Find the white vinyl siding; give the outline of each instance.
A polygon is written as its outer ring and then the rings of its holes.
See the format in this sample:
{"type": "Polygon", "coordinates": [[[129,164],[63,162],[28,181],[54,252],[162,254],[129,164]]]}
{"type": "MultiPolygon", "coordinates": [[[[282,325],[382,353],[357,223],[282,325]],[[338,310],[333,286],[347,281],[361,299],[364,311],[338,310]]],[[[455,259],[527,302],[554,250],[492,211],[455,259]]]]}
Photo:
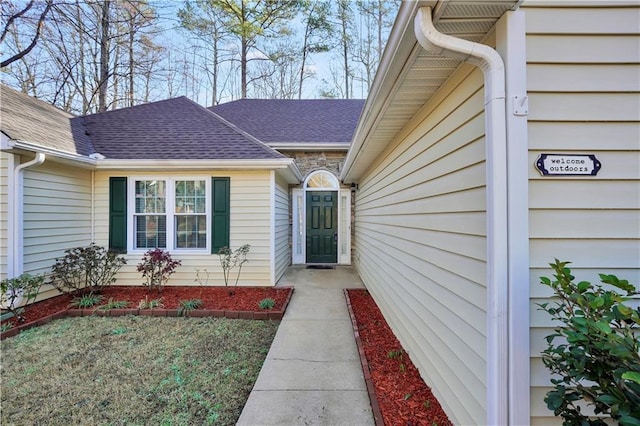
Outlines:
{"type": "Polygon", "coordinates": [[[551,291],[538,283],[541,276],[553,276],[548,264],[556,258],[572,262],[571,267],[577,280],[599,282],[598,273],[615,274],[637,284],[640,280],[640,149],[639,145],[640,91],[640,7],[592,8],[590,2],[584,0],[583,7],[534,7],[536,2],[525,2],[527,38],[527,81],[529,100],[529,178],[531,369],[531,424],[561,424],[561,419],[553,417],[543,401],[550,384],[548,372],[541,362],[540,352],[546,348],[545,336],[551,333],[553,325],[545,312],[539,310],[537,304],[547,301],[551,291]],[[602,168],[596,177],[542,177],[532,165],[541,153],[593,154],[602,162],[602,168]]]}
{"type": "Polygon", "coordinates": [[[285,272],[290,262],[291,256],[289,239],[290,237],[290,225],[288,184],[280,177],[276,173],[275,186],[275,212],[274,222],[275,232],[274,244],[275,254],[275,282],[277,282],[285,272]]]}
{"type": "MultiPolygon", "coordinates": [[[[214,171],[206,172],[178,171],[174,174],[146,172],[139,175],[146,178],[156,176],[160,178],[178,177],[187,175],[192,178],[230,177],[230,245],[232,251],[245,244],[250,244],[251,248],[247,257],[249,261],[243,265],[238,286],[272,286],[271,275],[270,200],[271,171],[264,171],[214,171]]],[[[195,285],[196,271],[201,270],[201,277],[205,276],[205,269],[209,274],[208,285],[224,285],[219,256],[209,252],[196,252],[182,253],[175,250],[170,252],[174,258],[181,260],[182,264],[170,278],[168,285],[195,285]]],[[[136,174],[126,171],[96,171],[95,217],[95,227],[96,243],[108,247],[109,205],[109,176],[136,179],[136,174]]],[[[143,282],[140,274],[135,269],[142,256],[143,251],[137,251],[126,255],[127,262],[118,275],[117,285],[139,285],[143,282]]],[[[231,286],[235,281],[237,267],[232,272],[230,282],[231,286]]],[[[132,229],[126,230],[131,235],[132,229]]]]}
{"type": "Polygon", "coordinates": [[[8,251],[8,210],[9,206],[8,179],[8,165],[9,161],[8,156],[11,155],[0,151],[0,280],[3,280],[7,278],[8,264],[7,249],[8,251]]]}
{"type": "Polygon", "coordinates": [[[356,193],[355,260],[358,271],[395,333],[454,424],[475,424],[486,416],[486,194],[483,89],[483,77],[481,71],[465,64],[401,132],[395,143],[380,158],[378,162],[362,180],[356,193]]]}
{"type": "Polygon", "coordinates": [[[44,165],[24,170],[24,272],[33,273],[49,272],[56,258],[63,256],[65,250],[76,247],[89,245],[91,241],[91,171],[45,162],[44,165]]]}

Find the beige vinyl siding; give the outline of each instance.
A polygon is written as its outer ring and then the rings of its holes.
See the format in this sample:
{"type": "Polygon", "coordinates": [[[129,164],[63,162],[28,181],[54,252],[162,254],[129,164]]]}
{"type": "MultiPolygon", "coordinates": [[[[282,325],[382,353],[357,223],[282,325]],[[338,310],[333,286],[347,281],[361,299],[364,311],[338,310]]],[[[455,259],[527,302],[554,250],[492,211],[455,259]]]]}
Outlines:
{"type": "Polygon", "coordinates": [[[7,249],[8,251],[8,210],[9,206],[8,193],[8,165],[9,161],[8,156],[11,155],[4,152],[0,152],[0,280],[3,280],[7,278],[8,264],[7,249]]]}
{"type": "MultiPolygon", "coordinates": [[[[175,176],[188,178],[199,177],[207,179],[214,177],[229,177],[231,186],[230,195],[230,245],[233,250],[244,244],[251,244],[247,263],[243,266],[238,286],[265,286],[274,285],[271,281],[271,269],[270,204],[271,200],[270,191],[271,179],[269,171],[215,171],[205,172],[177,171],[170,174],[156,172],[133,174],[129,171],[96,171],[96,193],[95,232],[97,244],[108,246],[109,206],[109,177],[152,177],[165,178],[175,176]]],[[[208,285],[224,285],[219,257],[208,250],[200,253],[182,253],[178,250],[170,250],[173,257],[183,262],[169,280],[169,285],[195,285],[196,272],[200,270],[203,277],[209,272],[208,285]]],[[[127,264],[118,275],[118,285],[140,285],[142,281],[141,275],[135,270],[145,250],[126,254],[127,264]]],[[[237,268],[232,271],[232,283],[235,282],[237,268]]]]}
{"type": "Polygon", "coordinates": [[[470,66],[463,66],[405,129],[360,183],[356,196],[355,263],[364,282],[412,360],[455,424],[476,424],[486,418],[486,257],[485,152],[482,72],[470,66]]]}
{"type": "MultiPolygon", "coordinates": [[[[91,244],[91,205],[92,201],[91,190],[91,171],[45,161],[43,165],[26,169],[24,173],[24,209],[23,214],[24,226],[23,230],[24,252],[24,272],[34,274],[44,273],[48,274],[56,259],[64,256],[65,250],[91,244]]],[[[45,286],[39,298],[47,298],[59,293],[49,286],[45,286]]]]}
{"type": "Polygon", "coordinates": [[[540,360],[540,352],[546,347],[545,336],[551,333],[553,325],[546,314],[537,308],[537,304],[547,301],[552,292],[538,283],[541,276],[553,276],[548,265],[555,258],[573,262],[571,266],[577,280],[599,282],[598,273],[615,274],[636,283],[640,282],[640,106],[639,98],[640,86],[640,10],[637,6],[610,8],[592,8],[586,0],[583,7],[528,7],[525,1],[527,37],[527,81],[529,100],[529,181],[531,365],[531,424],[562,424],[546,407],[543,398],[548,389],[550,375],[540,360]],[[597,177],[542,177],[532,165],[541,153],[594,154],[603,165],[597,177]]]}
{"type": "Polygon", "coordinates": [[[290,217],[288,185],[280,176],[276,174],[275,185],[275,201],[274,212],[275,216],[274,220],[275,236],[274,240],[275,258],[275,282],[277,282],[286,271],[291,259],[291,253],[289,241],[291,229],[290,228],[290,217]]]}

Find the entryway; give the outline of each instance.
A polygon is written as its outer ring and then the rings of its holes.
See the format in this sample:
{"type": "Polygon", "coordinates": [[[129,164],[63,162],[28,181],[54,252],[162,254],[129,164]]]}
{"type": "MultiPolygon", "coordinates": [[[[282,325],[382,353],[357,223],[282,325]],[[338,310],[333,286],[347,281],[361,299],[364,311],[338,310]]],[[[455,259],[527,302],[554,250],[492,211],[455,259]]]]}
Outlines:
{"type": "Polygon", "coordinates": [[[306,263],[337,263],[337,242],[338,238],[337,211],[337,191],[314,191],[306,193],[306,263]]]}
{"type": "Polygon", "coordinates": [[[350,264],[351,204],[351,194],[349,189],[341,189],[337,177],[327,170],[318,170],[311,173],[305,180],[302,188],[292,189],[292,264],[337,264],[346,265],[350,264]]]}

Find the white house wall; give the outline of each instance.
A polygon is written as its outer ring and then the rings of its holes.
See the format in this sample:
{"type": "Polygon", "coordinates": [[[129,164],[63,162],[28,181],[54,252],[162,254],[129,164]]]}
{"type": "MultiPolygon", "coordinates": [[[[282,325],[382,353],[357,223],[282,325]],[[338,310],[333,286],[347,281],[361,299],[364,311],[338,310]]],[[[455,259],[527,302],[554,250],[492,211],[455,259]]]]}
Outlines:
{"type": "Polygon", "coordinates": [[[482,71],[465,64],[401,132],[398,138],[360,182],[355,204],[355,263],[360,274],[395,333],[454,424],[475,424],[486,417],[486,196],[483,90],[482,71]]]}
{"type": "MultiPolygon", "coordinates": [[[[24,173],[23,212],[24,272],[33,274],[48,273],[56,259],[64,256],[64,251],[71,248],[91,244],[91,171],[45,161],[43,165],[26,169],[24,173]]],[[[45,298],[58,293],[46,286],[40,297],[45,298]]]]}
{"type": "Polygon", "coordinates": [[[636,284],[640,283],[640,156],[639,148],[640,86],[640,8],[636,6],[612,8],[594,8],[594,2],[582,2],[585,7],[533,7],[541,2],[525,2],[522,9],[526,12],[527,50],[527,81],[529,100],[528,132],[529,148],[530,303],[531,333],[531,423],[535,425],[562,424],[546,407],[543,398],[549,387],[549,374],[541,362],[540,353],[546,347],[544,337],[552,332],[548,315],[537,308],[537,304],[547,302],[550,291],[539,283],[540,276],[552,276],[548,264],[556,258],[572,262],[572,269],[577,280],[599,282],[598,273],[615,274],[636,284]],[[542,177],[533,166],[541,153],[593,154],[602,162],[602,168],[596,177],[542,177]]]}
{"type": "Polygon", "coordinates": [[[8,187],[8,172],[9,154],[0,151],[0,280],[3,280],[7,278],[8,265],[8,259],[7,255],[8,247],[8,198],[9,194],[8,187]]]}
{"type": "Polygon", "coordinates": [[[289,242],[291,229],[290,228],[289,196],[288,183],[276,174],[275,184],[274,217],[274,223],[275,275],[275,283],[284,274],[290,262],[291,257],[290,244],[289,242]]]}
{"type": "MultiPolygon", "coordinates": [[[[271,182],[270,171],[264,171],[247,171],[175,172],[175,176],[201,177],[205,178],[218,177],[229,177],[231,186],[230,195],[230,247],[235,249],[244,244],[251,244],[247,263],[243,266],[238,286],[272,286],[271,273],[270,200],[270,186],[271,182]]],[[[204,285],[206,277],[205,271],[209,273],[208,285],[224,285],[218,254],[204,253],[182,253],[173,249],[172,256],[176,259],[182,260],[182,264],[171,277],[168,285],[198,285],[194,282],[198,269],[204,285]]],[[[131,171],[96,171],[95,242],[100,245],[108,246],[109,204],[109,177],[125,176],[132,177],[131,171]]],[[[128,264],[124,266],[118,276],[118,285],[140,285],[142,281],[141,274],[135,270],[142,256],[143,252],[126,254],[128,264]]],[[[166,178],[173,174],[153,172],[137,174],[140,176],[166,178]]],[[[232,281],[235,281],[236,268],[232,272],[232,281]]]]}

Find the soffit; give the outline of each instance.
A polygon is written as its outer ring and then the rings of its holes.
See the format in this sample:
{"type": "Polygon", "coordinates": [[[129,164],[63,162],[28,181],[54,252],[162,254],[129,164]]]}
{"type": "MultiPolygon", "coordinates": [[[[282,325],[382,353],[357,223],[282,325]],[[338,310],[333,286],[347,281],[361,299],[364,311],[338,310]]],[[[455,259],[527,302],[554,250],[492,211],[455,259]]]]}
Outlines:
{"type": "MultiPolygon", "coordinates": [[[[377,92],[372,92],[365,106],[365,110],[370,116],[368,121],[364,113],[359,123],[352,146],[351,159],[347,158],[347,169],[342,178],[348,183],[359,180],[375,160],[386,148],[405,125],[425,105],[462,63],[458,60],[430,54],[418,45],[413,30],[413,20],[419,7],[433,5],[433,2],[420,2],[401,6],[412,8],[404,16],[405,23],[400,14],[394,25],[394,30],[405,31],[396,42],[395,46],[389,44],[388,49],[406,52],[405,57],[393,57],[394,62],[404,60],[404,66],[396,72],[387,73],[377,87],[384,89],[377,92]],[[385,86],[390,88],[384,93],[385,86]]],[[[506,11],[514,9],[519,2],[515,0],[486,0],[474,1],[451,0],[437,3],[433,11],[435,26],[442,33],[475,42],[480,42],[494,26],[497,21],[506,11]]]]}

